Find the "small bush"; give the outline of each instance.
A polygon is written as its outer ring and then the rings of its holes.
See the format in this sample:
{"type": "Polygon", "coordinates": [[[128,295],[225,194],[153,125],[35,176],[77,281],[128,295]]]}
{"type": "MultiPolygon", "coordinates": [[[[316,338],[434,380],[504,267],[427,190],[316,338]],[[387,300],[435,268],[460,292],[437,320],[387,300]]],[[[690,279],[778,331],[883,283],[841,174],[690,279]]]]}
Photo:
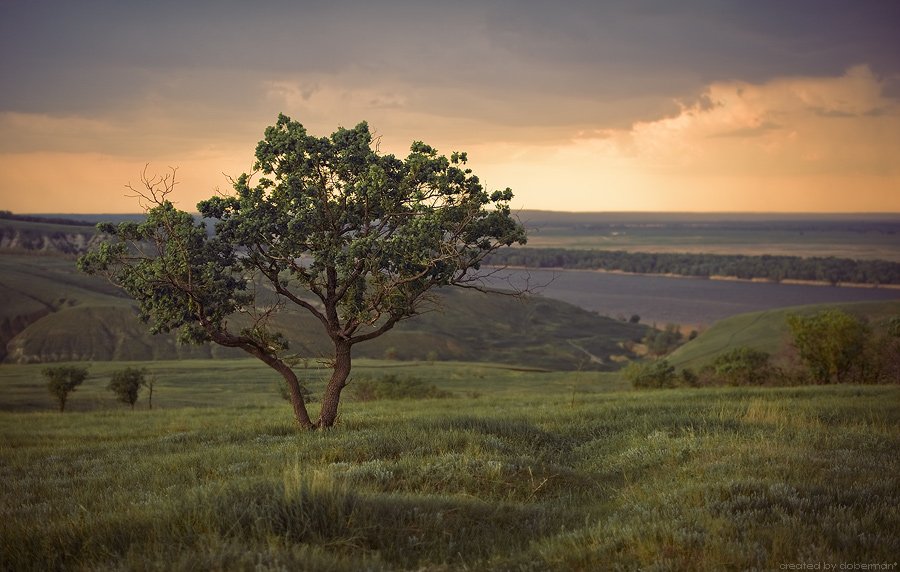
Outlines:
{"type": "Polygon", "coordinates": [[[712,365],[717,380],[721,383],[734,386],[771,384],[778,374],[770,363],[770,355],[765,352],[746,347],[739,347],[719,356],[712,365]]]}
{"type": "Polygon", "coordinates": [[[681,371],[679,375],[679,381],[681,385],[688,387],[698,387],[701,383],[701,379],[697,372],[689,368],[686,368],[681,371]]]}
{"type": "Polygon", "coordinates": [[[393,374],[374,379],[363,378],[352,382],[350,386],[351,393],[357,401],[370,401],[388,399],[421,399],[450,397],[452,393],[439,389],[433,385],[428,385],[423,381],[417,378],[407,377],[401,377],[393,374]]]}
{"type": "Polygon", "coordinates": [[[643,389],[650,388],[666,388],[675,386],[676,378],[675,369],[666,359],[650,362],[633,362],[623,369],[623,374],[628,381],[630,381],[635,388],[643,389]]]}
{"type": "Polygon", "coordinates": [[[650,353],[654,355],[659,356],[669,353],[684,342],[683,337],[677,324],[667,324],[664,330],[657,330],[647,335],[643,341],[647,346],[650,353]]]}

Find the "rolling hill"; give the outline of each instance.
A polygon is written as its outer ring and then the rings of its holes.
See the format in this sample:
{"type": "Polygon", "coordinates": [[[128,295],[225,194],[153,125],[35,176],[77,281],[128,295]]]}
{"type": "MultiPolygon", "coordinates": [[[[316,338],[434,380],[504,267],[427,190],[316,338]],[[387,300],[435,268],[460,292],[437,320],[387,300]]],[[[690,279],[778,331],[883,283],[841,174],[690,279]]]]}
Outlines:
{"type": "Polygon", "coordinates": [[[679,368],[687,368],[698,369],[714,361],[717,356],[733,348],[745,346],[770,353],[778,359],[788,347],[790,335],[787,324],[787,315],[794,313],[804,315],[809,315],[831,308],[837,308],[865,319],[876,325],[886,317],[900,315],[900,300],[881,302],[863,302],[839,304],[821,304],[790,307],[736,315],[719,321],[696,338],[674,351],[668,358],[669,362],[679,368]]]}
{"type": "MultiPolygon", "coordinates": [[[[397,359],[488,361],[545,369],[617,369],[619,359],[635,357],[622,347],[625,341],[639,339],[648,331],[646,326],[625,323],[593,314],[570,304],[540,297],[520,298],[455,289],[439,291],[434,310],[402,323],[385,336],[355,347],[356,357],[382,357],[389,355],[397,359]]],[[[138,319],[134,303],[116,288],[101,279],[78,273],[70,257],[5,254],[0,255],[0,355],[5,362],[20,363],[80,360],[135,360],[244,357],[243,352],[213,346],[184,346],[177,344],[173,335],[150,336],[138,319]]],[[[277,323],[291,342],[291,350],[303,356],[326,357],[331,347],[314,318],[300,310],[285,312],[277,323]]]]}

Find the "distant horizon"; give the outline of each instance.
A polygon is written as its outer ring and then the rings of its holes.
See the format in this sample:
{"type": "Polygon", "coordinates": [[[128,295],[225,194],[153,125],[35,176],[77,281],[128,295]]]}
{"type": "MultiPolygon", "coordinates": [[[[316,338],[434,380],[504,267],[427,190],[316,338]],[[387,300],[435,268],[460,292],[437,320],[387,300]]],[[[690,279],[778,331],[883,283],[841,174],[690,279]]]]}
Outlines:
{"type": "MultiPolygon", "coordinates": [[[[657,210],[585,211],[539,209],[514,209],[513,213],[544,213],[566,215],[643,215],[714,216],[718,215],[737,216],[790,216],[794,215],[813,216],[863,216],[867,217],[882,216],[900,217],[900,211],[686,211],[657,210]]],[[[106,212],[82,212],[78,211],[64,212],[33,212],[13,211],[0,206],[0,211],[6,211],[15,215],[43,217],[92,216],[90,217],[141,215],[145,213],[138,211],[106,212]]],[[[186,211],[192,214],[200,214],[196,211],[186,211]]]]}

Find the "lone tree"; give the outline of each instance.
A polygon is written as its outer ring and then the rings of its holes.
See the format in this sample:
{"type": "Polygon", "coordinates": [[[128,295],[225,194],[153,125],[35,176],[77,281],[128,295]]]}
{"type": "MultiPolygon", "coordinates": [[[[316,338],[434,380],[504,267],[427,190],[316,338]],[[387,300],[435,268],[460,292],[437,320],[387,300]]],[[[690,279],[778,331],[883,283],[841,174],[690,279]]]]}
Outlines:
{"type": "Polygon", "coordinates": [[[382,335],[402,320],[418,314],[430,300],[429,291],[440,286],[482,287],[477,271],[486,256],[502,246],[525,242],[525,230],[510,213],[511,189],[487,193],[466,164],[466,153],[453,153],[449,159],[422,142],[414,142],[406,159],[380,153],[365,121],[352,129],[340,128],[329,137],[312,137],[301,124],[281,114],[257,146],[254,174],[243,174],[233,181],[234,195],[213,197],[198,204],[201,215],[217,220],[213,237],[191,215],[175,208],[168,197],[175,185],[175,171],[161,177],[142,176],[142,188],[136,189],[148,214],[144,223],[100,224],[100,230],[118,239],[103,244],[78,260],[82,271],[105,274],[139,302],[141,315],[155,333],[179,329],[181,340],[240,348],[272,367],[285,379],[297,423],[304,428],[329,428],[335,423],[341,393],[350,375],[352,347],[382,335]],[[297,376],[291,368],[286,339],[275,327],[271,318],[290,303],[314,315],[333,344],[332,374],[325,389],[318,418],[310,419],[297,376]],[[275,298],[268,301],[261,285],[267,286],[275,298]]]}
{"type": "Polygon", "coordinates": [[[47,367],[42,370],[42,374],[48,379],[47,387],[49,392],[55,397],[59,405],[59,411],[64,412],[65,407],[69,393],[73,392],[87,378],[88,372],[88,368],[79,366],[58,366],[54,367],[47,367]]]}
{"type": "Polygon", "coordinates": [[[140,389],[147,384],[145,369],[128,367],[123,370],[115,371],[112,375],[111,380],[107,387],[116,394],[119,401],[130,405],[133,411],[139,395],[140,389]]]}

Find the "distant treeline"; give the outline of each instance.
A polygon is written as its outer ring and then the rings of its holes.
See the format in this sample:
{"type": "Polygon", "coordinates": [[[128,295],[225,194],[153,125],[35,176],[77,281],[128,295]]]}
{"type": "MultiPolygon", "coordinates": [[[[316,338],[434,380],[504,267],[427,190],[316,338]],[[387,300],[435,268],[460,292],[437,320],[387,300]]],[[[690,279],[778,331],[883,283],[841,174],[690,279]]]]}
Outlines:
{"type": "Polygon", "coordinates": [[[79,226],[86,226],[93,227],[94,223],[82,220],[78,220],[65,218],[47,217],[15,214],[10,211],[4,210],[0,210],[0,219],[14,220],[18,221],[40,223],[46,223],[62,225],[79,226]]]}
{"type": "Polygon", "coordinates": [[[722,276],[743,279],[762,279],[778,282],[785,280],[797,280],[827,282],[831,284],[846,283],[869,284],[900,284],[900,263],[882,260],[858,260],[831,257],[761,256],[676,253],[658,253],[540,248],[505,248],[494,253],[488,263],[495,265],[548,268],[583,269],[617,271],[646,274],[669,274],[698,277],[722,276]]]}

